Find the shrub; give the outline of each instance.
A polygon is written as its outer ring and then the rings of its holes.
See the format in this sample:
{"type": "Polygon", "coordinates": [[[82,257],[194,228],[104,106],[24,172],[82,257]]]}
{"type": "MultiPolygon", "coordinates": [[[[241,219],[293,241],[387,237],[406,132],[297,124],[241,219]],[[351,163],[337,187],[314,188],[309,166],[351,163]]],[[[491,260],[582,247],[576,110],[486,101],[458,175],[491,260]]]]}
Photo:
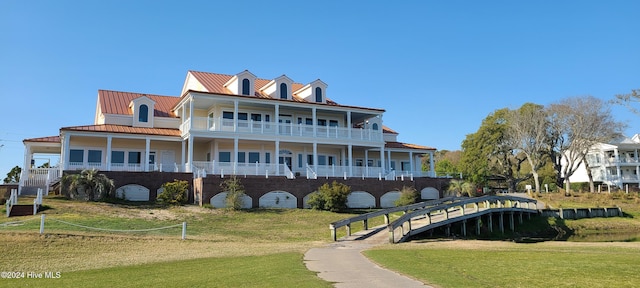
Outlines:
{"type": "Polygon", "coordinates": [[[98,170],[94,169],[87,169],[75,174],[66,175],[62,177],[61,182],[63,193],[67,198],[88,201],[94,201],[105,200],[110,197],[114,197],[114,188],[115,186],[113,180],[108,178],[105,174],[100,174],[98,170]]]}
{"type": "Polygon", "coordinates": [[[412,187],[404,186],[400,191],[400,196],[394,203],[396,207],[408,205],[416,203],[419,199],[419,195],[417,191],[412,187]]]}
{"type": "Polygon", "coordinates": [[[187,193],[189,185],[187,181],[177,179],[172,182],[163,183],[162,187],[163,191],[157,196],[157,202],[165,204],[174,205],[180,205],[186,203],[188,200],[187,193]]]}
{"type": "Polygon", "coordinates": [[[346,209],[347,207],[347,198],[351,191],[350,187],[344,184],[334,181],[332,184],[326,183],[319,187],[317,191],[313,192],[309,197],[308,204],[313,209],[326,210],[334,212],[346,209]]]}
{"type": "Polygon", "coordinates": [[[226,199],[226,207],[232,210],[240,210],[242,207],[242,201],[245,194],[244,192],[244,188],[240,180],[233,175],[232,177],[222,182],[220,185],[223,190],[227,192],[226,199]]]}

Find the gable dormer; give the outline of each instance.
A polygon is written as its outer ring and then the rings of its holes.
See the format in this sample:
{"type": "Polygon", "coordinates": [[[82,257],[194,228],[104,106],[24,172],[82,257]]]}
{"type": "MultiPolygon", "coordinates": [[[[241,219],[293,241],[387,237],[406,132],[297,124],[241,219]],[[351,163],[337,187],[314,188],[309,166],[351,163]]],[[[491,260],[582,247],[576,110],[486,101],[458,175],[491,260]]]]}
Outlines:
{"type": "Polygon", "coordinates": [[[247,70],[239,73],[235,75],[227,82],[223,86],[229,90],[232,94],[254,96],[255,94],[255,90],[254,86],[257,77],[253,74],[247,70]]]}
{"type": "Polygon", "coordinates": [[[292,98],[292,90],[293,80],[283,74],[283,75],[276,78],[268,83],[259,90],[268,95],[272,98],[276,99],[291,100],[292,98]]]}
{"type": "Polygon", "coordinates": [[[154,117],[155,101],[143,95],[143,96],[134,99],[130,102],[129,107],[131,109],[133,117],[133,127],[154,127],[153,123],[154,117]]]}
{"type": "Polygon", "coordinates": [[[298,90],[293,93],[294,94],[308,102],[317,103],[326,103],[326,92],[327,84],[323,82],[319,79],[317,79],[298,90]]]}

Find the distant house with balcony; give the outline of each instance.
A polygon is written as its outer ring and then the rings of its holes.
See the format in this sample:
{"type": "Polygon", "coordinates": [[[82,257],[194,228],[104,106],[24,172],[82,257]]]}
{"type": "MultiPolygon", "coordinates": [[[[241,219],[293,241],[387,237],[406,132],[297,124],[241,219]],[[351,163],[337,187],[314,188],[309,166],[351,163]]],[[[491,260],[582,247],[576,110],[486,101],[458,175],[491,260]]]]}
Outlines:
{"type": "Polygon", "coordinates": [[[191,71],[187,73],[180,97],[104,90],[98,91],[94,122],[90,125],[62,127],[58,135],[24,140],[25,152],[22,187],[37,186],[45,178],[52,181],[64,171],[94,168],[104,171],[148,171],[193,173],[196,177],[210,175],[250,175],[313,179],[323,177],[396,179],[400,177],[427,177],[435,175],[433,162],[427,163],[428,170],[423,171],[422,156],[428,153],[433,160],[434,148],[399,142],[397,132],[383,125],[383,109],[339,104],[328,98],[327,84],[319,79],[303,85],[284,75],[271,80],[259,78],[247,70],[234,75],[191,71]],[[60,154],[60,164],[53,169],[37,169],[30,166],[37,153],[60,154]]]}
{"type": "MultiPolygon", "coordinates": [[[[635,134],[632,138],[625,137],[614,140],[608,143],[601,143],[593,146],[589,151],[587,155],[587,160],[593,177],[593,181],[598,183],[625,188],[625,186],[638,188],[640,185],[640,163],[638,154],[640,150],[640,134],[635,134]]],[[[580,165],[577,171],[570,177],[571,183],[588,182],[587,172],[584,165],[580,165]]]]}

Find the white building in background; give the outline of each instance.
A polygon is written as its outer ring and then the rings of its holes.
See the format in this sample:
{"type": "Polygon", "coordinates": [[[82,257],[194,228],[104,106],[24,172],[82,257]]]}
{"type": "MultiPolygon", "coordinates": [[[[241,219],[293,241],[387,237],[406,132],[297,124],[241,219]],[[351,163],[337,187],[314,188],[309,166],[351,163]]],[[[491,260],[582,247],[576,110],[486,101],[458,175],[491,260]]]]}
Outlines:
{"type": "MultiPolygon", "coordinates": [[[[640,158],[638,154],[640,150],[640,134],[636,134],[630,138],[626,137],[612,141],[608,143],[601,143],[592,147],[587,155],[587,160],[592,173],[594,182],[598,182],[609,185],[624,188],[628,185],[630,187],[640,187],[640,158]]],[[[584,165],[580,165],[578,169],[570,179],[571,183],[584,182],[588,182],[588,176],[584,165]]]]}
{"type": "Polygon", "coordinates": [[[339,104],[328,98],[327,84],[320,80],[305,84],[297,83],[284,75],[269,80],[259,78],[247,70],[234,75],[191,71],[187,73],[180,97],[102,90],[98,91],[94,123],[89,125],[62,127],[58,135],[24,140],[25,156],[21,187],[42,185],[43,178],[49,182],[60,176],[62,171],[94,168],[105,171],[137,171],[190,172],[202,175],[213,174],[261,175],[313,178],[320,177],[355,177],[393,179],[400,176],[423,177],[435,177],[433,162],[429,163],[429,171],[422,171],[421,156],[429,154],[433,160],[434,148],[398,142],[398,133],[383,125],[383,109],[339,104]],[[31,166],[37,153],[60,154],[60,165],[54,169],[37,169],[31,166]]]}

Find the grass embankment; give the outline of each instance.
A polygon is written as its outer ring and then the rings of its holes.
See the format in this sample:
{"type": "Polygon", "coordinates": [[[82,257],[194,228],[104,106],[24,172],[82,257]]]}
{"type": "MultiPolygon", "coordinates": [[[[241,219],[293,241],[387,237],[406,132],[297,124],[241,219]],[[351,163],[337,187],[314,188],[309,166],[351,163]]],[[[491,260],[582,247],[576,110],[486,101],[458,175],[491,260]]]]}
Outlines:
{"type": "Polygon", "coordinates": [[[444,239],[421,240],[397,245],[388,245],[380,246],[373,250],[365,251],[365,255],[382,266],[416,278],[424,282],[443,287],[636,287],[640,280],[640,275],[636,273],[640,267],[640,242],[625,243],[621,242],[578,243],[570,241],[580,241],[585,238],[594,241],[616,239],[638,240],[632,235],[640,235],[640,207],[637,194],[574,194],[568,197],[557,193],[539,195],[539,199],[554,208],[621,207],[626,217],[599,218],[583,219],[579,220],[539,219],[530,224],[525,223],[522,228],[534,230],[544,226],[566,229],[571,234],[567,242],[554,241],[532,244],[521,244],[504,241],[450,240],[444,239]],[[629,233],[631,238],[621,238],[616,236],[629,233]]]}
{"type": "Polygon", "coordinates": [[[0,226],[0,252],[5,260],[0,262],[0,271],[61,272],[62,279],[28,279],[2,280],[1,287],[6,283],[21,285],[51,286],[56,281],[55,286],[86,286],[85,280],[91,279],[88,283],[96,287],[109,286],[147,286],[138,284],[148,283],[152,286],[179,287],[190,286],[214,287],[253,286],[267,287],[280,286],[324,286],[328,284],[306,269],[302,260],[303,253],[310,248],[324,244],[330,240],[328,223],[353,215],[298,209],[281,210],[273,209],[242,211],[232,211],[189,206],[169,208],[101,203],[81,203],[59,199],[46,199],[45,203],[50,209],[46,210],[45,235],[39,235],[39,216],[32,216],[5,218],[4,223],[24,220],[28,221],[14,225],[0,226]],[[56,220],[87,226],[121,230],[158,228],[187,222],[187,241],[180,240],[181,227],[142,233],[127,233],[94,231],[61,223],[56,220]]]}

